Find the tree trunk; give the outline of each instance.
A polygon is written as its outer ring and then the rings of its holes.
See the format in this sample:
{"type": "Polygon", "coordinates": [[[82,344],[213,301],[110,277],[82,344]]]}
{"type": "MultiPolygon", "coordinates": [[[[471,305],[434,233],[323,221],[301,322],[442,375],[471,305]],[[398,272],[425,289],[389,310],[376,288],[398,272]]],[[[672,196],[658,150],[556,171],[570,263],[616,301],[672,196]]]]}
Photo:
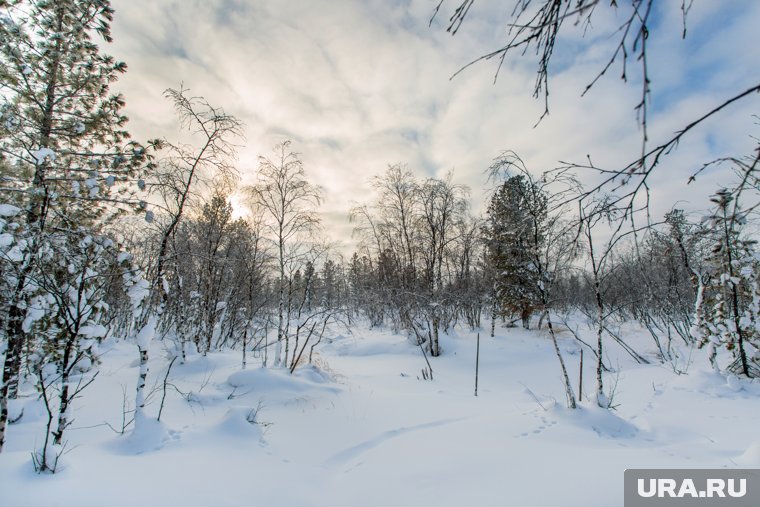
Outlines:
{"type": "Polygon", "coordinates": [[[136,388],[135,405],[135,432],[141,424],[144,418],[145,396],[145,390],[147,375],[149,371],[148,361],[149,359],[149,346],[155,332],[156,317],[151,316],[144,327],[138,333],[137,341],[139,352],[139,374],[136,388]]]}
{"type": "Polygon", "coordinates": [[[440,356],[439,335],[440,319],[438,316],[434,316],[432,322],[431,345],[431,356],[436,357],[440,356]]]}
{"type": "Polygon", "coordinates": [[[1,453],[5,442],[5,437],[8,418],[8,402],[7,391],[3,383],[3,389],[4,393],[0,393],[0,451],[1,453]]]}
{"type": "Polygon", "coordinates": [[[603,408],[609,408],[609,404],[604,393],[603,386],[603,340],[604,320],[602,297],[599,288],[598,279],[595,283],[595,293],[597,308],[597,359],[596,374],[597,386],[596,393],[597,405],[603,408]]]}
{"type": "Polygon", "coordinates": [[[724,228],[725,246],[727,258],[727,273],[729,276],[729,283],[731,288],[732,308],[732,319],[736,332],[738,344],[738,352],[743,375],[749,377],[750,375],[744,343],[744,338],[741,325],[741,317],[739,311],[739,300],[737,286],[734,282],[734,273],[733,258],[730,241],[732,231],[728,230],[727,220],[724,216],[724,228]]]}
{"type": "Polygon", "coordinates": [[[245,327],[243,336],[242,341],[242,369],[246,369],[246,349],[247,345],[248,327],[249,329],[250,322],[248,322],[245,327]]]}
{"type": "Polygon", "coordinates": [[[52,433],[54,438],[53,443],[56,445],[62,445],[63,435],[65,430],[69,424],[69,410],[71,399],[69,395],[70,385],[69,387],[70,377],[70,373],[73,367],[73,363],[76,359],[71,360],[79,338],[78,333],[72,332],[68,335],[64,350],[61,367],[61,392],[59,398],[58,424],[56,431],[52,433]]]}
{"type": "MultiPolygon", "coordinates": [[[[15,318],[18,322],[18,332],[7,334],[7,347],[4,362],[2,382],[0,386],[0,452],[2,452],[5,441],[6,429],[8,422],[8,400],[16,397],[18,383],[19,379],[21,359],[21,353],[25,334],[21,331],[21,324],[20,315],[14,317],[13,314],[21,312],[20,308],[15,305],[10,308],[12,313],[11,318],[15,318]]],[[[9,324],[12,329],[17,326],[12,322],[9,324]]]]}
{"type": "MultiPolygon", "coordinates": [[[[23,329],[23,322],[28,299],[24,291],[25,286],[32,269],[30,260],[27,259],[26,265],[22,268],[17,285],[9,305],[8,326],[6,330],[7,346],[3,370],[2,386],[0,386],[0,453],[3,447],[8,417],[7,413],[8,399],[16,399],[21,363],[21,353],[26,335],[23,329]]],[[[43,161],[36,165],[32,183],[33,195],[27,211],[27,228],[32,234],[27,257],[34,251],[35,239],[43,230],[48,194],[45,182],[47,162],[43,161]]],[[[47,82],[45,102],[39,138],[40,147],[48,147],[51,139],[52,125],[60,63],[60,56],[56,56],[53,61],[49,70],[49,81],[47,82]]],[[[57,12],[57,23],[58,31],[62,31],[64,11],[62,6],[57,12]]],[[[56,50],[59,55],[62,42],[60,39],[56,44],[56,50]]]]}
{"type": "Polygon", "coordinates": [[[525,307],[521,312],[521,316],[522,327],[527,330],[531,329],[530,328],[530,324],[532,309],[529,307],[525,307]]]}
{"type": "Polygon", "coordinates": [[[497,317],[497,311],[496,292],[494,289],[493,294],[493,298],[491,308],[491,325],[490,334],[491,338],[495,338],[495,329],[497,317]]]}
{"type": "Polygon", "coordinates": [[[148,366],[149,352],[147,349],[139,349],[139,372],[138,381],[136,389],[135,408],[135,430],[140,424],[144,417],[145,397],[144,393],[146,384],[147,375],[149,370],[148,366]]]}
{"type": "Polygon", "coordinates": [[[575,396],[571,385],[565,364],[559,348],[556,336],[553,327],[552,321],[550,316],[547,316],[547,326],[553,343],[554,349],[560,363],[567,400],[568,408],[575,409],[577,408],[575,396]]]}
{"type": "Polygon", "coordinates": [[[24,288],[31,268],[27,266],[23,271],[19,279],[12,301],[14,302],[9,309],[7,335],[7,346],[4,363],[2,391],[0,397],[7,399],[15,399],[17,395],[21,364],[21,357],[26,335],[23,330],[24,310],[25,303],[24,288]]]}
{"type": "Polygon", "coordinates": [[[62,383],[62,387],[59,399],[59,410],[57,430],[53,434],[54,438],[53,442],[56,446],[62,444],[62,438],[65,430],[69,423],[68,421],[70,401],[69,396],[69,376],[68,372],[64,371],[61,381],[62,383]]]}

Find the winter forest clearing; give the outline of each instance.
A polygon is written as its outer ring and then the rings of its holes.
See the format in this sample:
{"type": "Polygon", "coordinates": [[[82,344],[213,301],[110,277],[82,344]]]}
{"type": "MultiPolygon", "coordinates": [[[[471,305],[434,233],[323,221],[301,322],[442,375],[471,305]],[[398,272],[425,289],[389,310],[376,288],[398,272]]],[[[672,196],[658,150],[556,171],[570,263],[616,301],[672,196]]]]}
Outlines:
{"type": "Polygon", "coordinates": [[[760,6],[749,0],[729,4],[526,0],[506,12],[503,1],[328,2],[316,4],[232,1],[215,6],[152,2],[143,13],[127,0],[0,0],[0,354],[0,506],[327,505],[622,505],[625,468],[760,468],[760,259],[756,242],[760,204],[759,61],[753,36],[760,6]],[[496,68],[496,79],[481,79],[489,60],[496,68]]]}
{"type": "MultiPolygon", "coordinates": [[[[697,351],[687,375],[678,375],[655,360],[658,353],[644,334],[630,329],[634,344],[656,364],[641,365],[613,344],[609,354],[619,374],[614,402],[619,408],[610,412],[587,400],[575,411],[566,408],[551,342],[544,333],[513,328],[482,339],[478,397],[474,395],[475,335],[469,332],[448,335],[442,355],[433,364],[434,381],[420,380],[425,362],[418,348],[403,337],[388,332],[363,330],[361,325],[351,336],[335,335],[321,349],[315,365],[296,369],[292,376],[283,369],[261,368],[257,359],[242,371],[240,351],[195,355],[170,370],[161,423],[154,422],[160,408],[169,355],[159,344],[153,347],[148,413],[151,421],[138,435],[129,430],[119,437],[105,423],[120,431],[125,391],[130,402],[137,369],[133,343],[120,342],[102,350],[99,378],[76,403],[61,474],[39,477],[30,465],[29,451],[39,439],[46,412],[35,396],[23,397],[25,420],[13,426],[0,468],[0,487],[7,505],[133,506],[137,487],[141,505],[232,506],[253,502],[271,505],[460,505],[467,504],[500,505],[506,494],[522,505],[610,506],[622,504],[622,469],[637,467],[760,467],[760,444],[755,435],[760,416],[756,401],[760,385],[734,377],[728,379],[707,369],[703,351],[697,351]]],[[[575,388],[579,387],[579,345],[563,331],[561,344],[575,388]]],[[[594,361],[586,361],[584,380],[586,398],[593,392],[594,361]]]]}

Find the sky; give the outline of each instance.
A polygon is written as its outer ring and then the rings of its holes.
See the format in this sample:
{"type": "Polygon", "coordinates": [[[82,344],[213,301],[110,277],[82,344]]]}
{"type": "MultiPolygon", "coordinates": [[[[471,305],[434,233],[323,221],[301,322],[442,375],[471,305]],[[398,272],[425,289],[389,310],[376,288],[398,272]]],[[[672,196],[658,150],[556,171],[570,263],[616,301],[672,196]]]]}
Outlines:
{"type": "MultiPolygon", "coordinates": [[[[469,185],[473,212],[484,212],[490,187],[485,173],[493,158],[505,150],[515,150],[534,174],[558,166],[560,161],[584,162],[590,155],[597,165],[620,168],[637,157],[642,146],[635,110],[641,91],[637,62],[629,62],[629,83],[620,80],[621,67],[618,63],[582,98],[582,92],[611,56],[617,40],[610,36],[624,18],[602,2],[588,30],[568,24],[552,63],[549,102],[550,114],[537,125],[544,103],[532,97],[536,66],[533,53],[508,58],[495,81],[496,62],[484,61],[451,78],[464,64],[504,44],[513,0],[476,0],[457,35],[446,33],[447,21],[459,0],[444,1],[438,16],[429,23],[438,0],[114,0],[113,43],[105,49],[130,67],[114,88],[124,94],[133,138],[178,137],[178,124],[162,90],[182,85],[245,122],[245,139],[238,152],[242,186],[255,180],[258,155],[268,155],[276,143],[291,138],[310,179],[324,188],[325,199],[321,209],[325,229],[349,252],[353,244],[347,212],[353,204],[371,201],[371,178],[383,173],[389,164],[404,163],[421,178],[443,176],[452,170],[454,182],[469,185]]],[[[649,123],[650,142],[654,145],[722,101],[760,82],[759,3],[753,0],[695,0],[687,18],[687,37],[682,39],[681,1],[657,2],[648,42],[652,89],[649,123]]],[[[715,157],[749,155],[760,136],[758,93],[716,116],[710,123],[695,130],[669,155],[653,179],[652,210],[657,217],[675,205],[690,210],[705,210],[709,194],[730,181],[730,171],[704,172],[696,182],[687,186],[688,175],[715,157]]],[[[590,184],[595,176],[582,172],[579,179],[590,184]]]]}

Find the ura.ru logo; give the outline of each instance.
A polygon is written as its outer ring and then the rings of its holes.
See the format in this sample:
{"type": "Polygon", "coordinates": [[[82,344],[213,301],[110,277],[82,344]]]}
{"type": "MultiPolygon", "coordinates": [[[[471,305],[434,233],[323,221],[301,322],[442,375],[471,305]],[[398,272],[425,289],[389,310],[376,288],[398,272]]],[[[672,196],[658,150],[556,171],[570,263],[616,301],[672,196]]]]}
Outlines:
{"type": "Polygon", "coordinates": [[[747,491],[746,479],[705,479],[703,488],[698,488],[694,480],[687,478],[680,481],[668,478],[648,479],[638,478],[637,492],[640,497],[648,498],[655,497],[663,498],[667,497],[674,498],[725,498],[729,497],[738,498],[745,496],[747,491]]]}

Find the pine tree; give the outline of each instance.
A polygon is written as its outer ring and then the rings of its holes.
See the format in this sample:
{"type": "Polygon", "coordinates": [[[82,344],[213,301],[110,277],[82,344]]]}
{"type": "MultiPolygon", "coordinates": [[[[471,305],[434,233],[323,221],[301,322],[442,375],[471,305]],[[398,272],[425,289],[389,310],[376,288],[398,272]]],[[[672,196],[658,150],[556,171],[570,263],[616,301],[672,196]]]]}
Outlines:
{"type": "Polygon", "coordinates": [[[0,1],[0,113],[0,155],[4,164],[2,202],[17,205],[21,210],[11,228],[16,254],[4,258],[4,271],[12,275],[12,283],[4,296],[7,306],[2,330],[7,346],[0,397],[0,450],[3,443],[7,412],[7,399],[16,395],[23,346],[30,338],[28,319],[49,323],[65,309],[62,301],[55,301],[43,311],[30,305],[31,301],[49,300],[77,283],[78,269],[88,263],[92,251],[81,242],[99,241],[107,226],[124,211],[141,205],[134,193],[141,187],[138,171],[151,165],[145,147],[130,140],[124,128],[128,119],[120,112],[125,102],[120,95],[111,94],[110,87],[126,69],[125,64],[101,53],[94,37],[110,42],[110,24],[114,12],[107,0],[89,0],[23,1],[0,1]],[[50,277],[50,259],[67,258],[72,268],[50,277]],[[53,249],[51,258],[45,256],[43,246],[53,249]]]}
{"type": "Polygon", "coordinates": [[[707,286],[699,292],[695,309],[695,333],[700,341],[700,345],[710,345],[710,360],[714,368],[718,369],[716,358],[718,348],[723,346],[732,353],[733,361],[727,368],[729,372],[751,377],[760,376],[760,273],[760,266],[755,253],[755,241],[743,238],[741,227],[744,222],[745,214],[728,191],[720,191],[711,200],[717,206],[710,219],[713,241],[712,254],[708,260],[710,276],[707,286]]]}

